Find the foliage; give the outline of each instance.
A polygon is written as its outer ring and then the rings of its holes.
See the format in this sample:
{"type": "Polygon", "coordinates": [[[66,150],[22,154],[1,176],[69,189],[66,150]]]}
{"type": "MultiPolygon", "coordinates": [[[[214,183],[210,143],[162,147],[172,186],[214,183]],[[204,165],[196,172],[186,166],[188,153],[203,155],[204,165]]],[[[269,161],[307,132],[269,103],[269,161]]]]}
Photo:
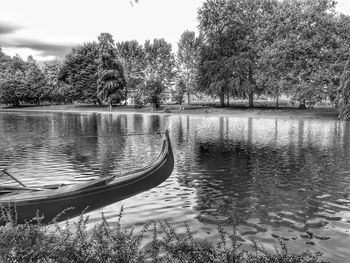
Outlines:
{"type": "Polygon", "coordinates": [[[66,55],[65,60],[59,72],[59,81],[62,82],[70,87],[70,91],[64,95],[68,98],[71,100],[78,100],[83,101],[98,102],[97,93],[97,71],[98,63],[97,65],[98,55],[98,46],[96,42],[89,43],[85,43],[80,46],[74,47],[70,53],[66,55]]]}
{"type": "Polygon", "coordinates": [[[320,253],[313,254],[307,251],[298,255],[289,254],[286,245],[281,241],[281,249],[276,248],[276,252],[270,252],[255,243],[252,253],[240,249],[240,244],[234,239],[229,239],[228,234],[222,227],[218,226],[220,238],[215,244],[204,240],[194,240],[190,227],[186,224],[187,233],[186,237],[180,237],[172,226],[166,221],[152,224],[154,229],[150,230],[150,224],[145,224],[139,233],[135,233],[134,229],[123,227],[121,222],[123,207],[117,220],[112,226],[106,219],[102,213],[102,222],[95,224],[90,230],[87,224],[89,218],[81,216],[77,222],[68,221],[64,224],[58,224],[53,221],[53,226],[41,224],[41,218],[37,217],[24,224],[18,224],[5,212],[1,215],[7,217],[7,223],[0,227],[0,258],[1,262],[48,262],[52,263],[75,262],[93,263],[98,262],[190,262],[234,263],[272,262],[289,263],[311,263],[319,262],[320,253]],[[142,248],[143,237],[147,231],[153,231],[153,237],[151,248],[147,249],[142,248]]]}
{"type": "Polygon", "coordinates": [[[249,96],[249,106],[253,107],[253,93],[260,93],[256,81],[258,70],[258,62],[259,54],[263,47],[259,40],[260,33],[266,26],[274,5],[274,1],[268,0],[240,0],[236,1],[214,0],[207,0],[199,11],[199,25],[200,31],[204,38],[204,42],[199,77],[204,89],[210,94],[218,94],[221,99],[221,106],[224,102],[224,94],[228,96],[232,93],[239,96],[249,96]]]}
{"type": "Polygon", "coordinates": [[[184,94],[186,91],[186,86],[183,80],[181,79],[182,78],[178,79],[175,86],[175,90],[172,90],[172,94],[173,100],[174,100],[176,104],[178,104],[182,105],[184,98],[184,94]]]}
{"type": "Polygon", "coordinates": [[[132,96],[133,100],[134,106],[136,108],[142,108],[145,104],[144,96],[142,92],[143,91],[138,90],[137,91],[133,93],[133,98],[132,96]]]}
{"type": "Polygon", "coordinates": [[[126,101],[127,99],[127,94],[131,92],[136,92],[139,94],[141,93],[136,91],[138,86],[143,80],[144,56],[144,51],[142,46],[135,40],[131,40],[133,41],[128,41],[117,43],[118,57],[120,60],[123,67],[126,81],[126,101]]]}
{"type": "Polygon", "coordinates": [[[107,102],[112,105],[113,100],[119,102],[125,98],[125,93],[124,89],[126,85],[126,81],[121,63],[117,59],[117,53],[112,36],[108,33],[101,33],[97,40],[99,40],[98,47],[98,60],[97,77],[97,95],[100,100],[107,102]]]}
{"type": "Polygon", "coordinates": [[[46,79],[46,85],[43,93],[41,99],[45,101],[54,102],[63,102],[68,97],[70,97],[60,91],[62,91],[61,86],[63,85],[58,81],[59,74],[61,67],[58,61],[55,62],[57,63],[48,64],[50,63],[45,63],[44,67],[42,69],[46,79]]]}
{"type": "Polygon", "coordinates": [[[144,77],[144,85],[140,86],[144,89],[143,93],[145,94],[146,98],[154,107],[158,108],[161,99],[160,95],[164,90],[167,87],[171,84],[173,80],[175,75],[174,68],[175,64],[175,60],[173,54],[171,53],[172,49],[171,44],[166,42],[164,39],[154,39],[152,44],[148,39],[144,45],[145,58],[144,77]]]}
{"type": "Polygon", "coordinates": [[[207,0],[200,9],[198,14],[200,31],[204,39],[204,43],[202,47],[198,78],[200,88],[205,92],[211,95],[219,95],[223,106],[225,95],[237,97],[249,96],[250,107],[252,105],[253,93],[257,94],[261,93],[278,98],[282,93],[300,101],[303,107],[306,100],[319,102],[327,99],[334,101],[340,81],[340,76],[348,57],[350,30],[350,17],[342,14],[337,14],[334,9],[336,3],[331,0],[296,0],[292,1],[260,0],[207,0]]]}
{"type": "Polygon", "coordinates": [[[341,84],[339,90],[339,94],[337,98],[337,102],[339,110],[339,115],[341,119],[346,120],[350,120],[350,58],[345,65],[343,73],[341,77],[341,84]]]}
{"type": "Polygon", "coordinates": [[[143,90],[142,92],[147,101],[151,103],[152,104],[154,108],[158,108],[160,106],[162,98],[161,94],[165,89],[166,88],[160,80],[155,80],[151,79],[146,81],[144,87],[143,85],[143,90]]]}
{"type": "Polygon", "coordinates": [[[25,83],[24,87],[25,87],[24,93],[22,99],[23,100],[27,102],[33,102],[38,105],[45,91],[46,81],[45,75],[44,74],[35,61],[30,55],[27,60],[26,65],[24,80],[25,83]]]}
{"type": "Polygon", "coordinates": [[[20,106],[20,103],[23,98],[25,87],[24,75],[21,71],[17,71],[13,73],[11,73],[7,71],[1,75],[0,82],[0,101],[3,103],[7,104],[11,104],[15,106],[20,106]]]}
{"type": "Polygon", "coordinates": [[[0,74],[4,73],[8,68],[10,66],[8,66],[10,62],[11,58],[5,54],[2,50],[1,45],[0,48],[0,74]]]}
{"type": "MultiPolygon", "coordinates": [[[[27,63],[17,55],[18,56],[11,58],[7,57],[3,57],[2,62],[3,67],[0,78],[0,99],[2,103],[11,104],[15,106],[20,106],[21,102],[28,102],[32,100],[36,92],[35,88],[37,88],[35,81],[35,77],[36,73],[41,74],[36,70],[38,69],[35,63],[31,57],[27,63]]],[[[43,79],[39,78],[37,80],[41,81],[43,79]]]]}
{"type": "Polygon", "coordinates": [[[171,45],[163,39],[148,41],[142,46],[136,40],[118,43],[115,47],[112,35],[103,32],[99,38],[99,43],[89,43],[76,47],[68,54],[62,67],[50,68],[46,65],[42,70],[31,57],[26,62],[18,56],[10,57],[5,55],[0,48],[0,102],[17,106],[23,103],[38,103],[42,101],[58,101],[69,102],[76,100],[98,103],[105,102],[111,104],[126,99],[129,92],[138,107],[150,102],[155,107],[159,106],[165,90],[175,85],[174,95],[177,102],[183,102],[183,92],[187,92],[189,104],[191,94],[195,91],[205,93],[213,97],[219,96],[221,105],[229,104],[229,97],[248,99],[251,107],[255,95],[265,95],[276,98],[276,106],[281,95],[286,95],[302,107],[309,103],[329,101],[333,104],[338,103],[341,115],[346,104],[342,104],[345,83],[341,78],[346,62],[349,58],[350,40],[350,16],[340,14],[335,11],[335,0],[294,0],[290,1],[268,0],[206,0],[198,11],[199,37],[190,31],[184,31],[179,40],[176,60],[172,52],[171,45]],[[56,78],[59,68],[58,83],[56,78]]]}
{"type": "Polygon", "coordinates": [[[195,36],[195,32],[186,30],[182,34],[178,43],[178,48],[176,64],[177,68],[177,74],[178,82],[181,82],[185,88],[187,92],[188,98],[188,104],[190,104],[190,96],[192,92],[196,87],[196,78],[199,59],[199,54],[201,43],[201,38],[195,36]]]}
{"type": "Polygon", "coordinates": [[[289,95],[294,99],[302,102],[302,107],[306,100],[319,102],[326,99],[333,101],[335,97],[341,71],[347,58],[347,51],[349,48],[350,27],[349,18],[343,15],[337,15],[334,10],[335,2],[331,0],[308,1],[288,1],[278,2],[274,9],[274,14],[269,20],[270,22],[265,30],[261,33],[261,39],[268,43],[262,53],[259,62],[264,76],[263,81],[268,84],[267,93],[283,93],[289,95]],[[271,83],[278,83],[274,85],[271,87],[271,83]]]}

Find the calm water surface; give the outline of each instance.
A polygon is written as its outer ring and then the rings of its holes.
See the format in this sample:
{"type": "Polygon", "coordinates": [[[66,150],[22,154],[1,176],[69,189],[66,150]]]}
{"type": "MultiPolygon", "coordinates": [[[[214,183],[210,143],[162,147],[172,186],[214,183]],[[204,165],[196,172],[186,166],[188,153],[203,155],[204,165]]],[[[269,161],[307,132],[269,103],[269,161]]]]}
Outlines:
{"type": "MultiPolygon", "coordinates": [[[[270,249],[281,238],[286,241],[291,252],[300,252],[306,249],[324,252],[324,259],[334,262],[346,262],[350,256],[350,123],[326,120],[185,116],[49,113],[20,113],[0,112],[0,169],[6,168],[29,186],[56,183],[72,183],[118,173],[145,165],[158,156],[162,141],[159,137],[150,134],[158,130],[170,129],[176,161],[173,173],[168,180],[154,189],[90,213],[91,224],[100,220],[102,211],[113,224],[122,204],[125,209],[124,224],[138,228],[145,223],[166,219],[174,226],[179,234],[186,234],[185,221],[189,224],[196,238],[218,239],[217,224],[222,224],[232,237],[242,242],[247,249],[254,239],[270,249]],[[233,224],[237,224],[237,234],[233,235],[233,224]],[[143,133],[149,135],[124,135],[143,133]]],[[[0,179],[0,184],[14,184],[3,175],[0,179]]],[[[150,232],[146,237],[150,242],[153,236],[150,232]]]]}

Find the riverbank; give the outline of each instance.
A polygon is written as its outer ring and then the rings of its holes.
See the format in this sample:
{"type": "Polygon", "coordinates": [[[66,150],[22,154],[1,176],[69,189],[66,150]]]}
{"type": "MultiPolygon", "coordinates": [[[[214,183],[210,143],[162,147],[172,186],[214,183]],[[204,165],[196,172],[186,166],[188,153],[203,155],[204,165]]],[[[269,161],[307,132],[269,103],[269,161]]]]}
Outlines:
{"type": "Polygon", "coordinates": [[[36,106],[25,106],[17,108],[11,107],[0,107],[0,111],[12,111],[59,112],[103,113],[132,113],[151,114],[192,115],[215,116],[255,117],[284,118],[305,118],[328,119],[338,120],[338,113],[336,109],[330,107],[306,109],[291,108],[274,108],[262,107],[256,108],[234,107],[227,107],[225,108],[209,106],[190,106],[168,105],[160,109],[154,110],[150,107],[136,108],[132,106],[113,106],[112,111],[106,106],[100,106],[88,104],[80,104],[74,105],[70,104],[68,105],[36,106]]]}

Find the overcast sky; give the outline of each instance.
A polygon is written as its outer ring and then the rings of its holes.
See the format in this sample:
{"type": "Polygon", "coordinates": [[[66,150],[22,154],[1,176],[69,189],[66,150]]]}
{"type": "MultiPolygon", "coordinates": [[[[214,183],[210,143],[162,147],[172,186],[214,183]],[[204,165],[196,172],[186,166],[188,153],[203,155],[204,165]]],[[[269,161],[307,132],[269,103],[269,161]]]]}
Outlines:
{"type": "MultiPolygon", "coordinates": [[[[33,55],[36,60],[45,60],[57,58],[63,59],[65,54],[74,46],[85,42],[96,41],[98,36],[101,32],[111,33],[116,42],[137,39],[142,45],[146,39],[163,38],[172,44],[174,50],[182,32],[186,30],[197,31],[197,10],[205,0],[139,0],[137,4],[132,0],[5,0],[1,0],[0,11],[0,45],[5,53],[12,56],[18,54],[25,58],[29,55],[33,55]]],[[[350,0],[338,0],[338,11],[350,15],[350,0]]]]}

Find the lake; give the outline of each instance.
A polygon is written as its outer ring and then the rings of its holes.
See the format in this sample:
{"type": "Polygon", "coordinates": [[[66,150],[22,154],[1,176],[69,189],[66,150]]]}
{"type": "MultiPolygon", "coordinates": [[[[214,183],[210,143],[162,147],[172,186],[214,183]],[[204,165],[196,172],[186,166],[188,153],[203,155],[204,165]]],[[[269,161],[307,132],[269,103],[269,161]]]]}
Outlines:
{"type": "MultiPolygon", "coordinates": [[[[157,158],[163,140],[155,133],[169,128],[175,156],[175,168],[170,178],[156,188],[125,200],[89,213],[90,224],[101,220],[101,211],[111,223],[116,222],[121,206],[126,210],[122,220],[125,225],[139,229],[145,223],[166,219],[181,236],[186,234],[185,221],[191,227],[195,238],[203,238],[214,241],[218,238],[217,225],[221,224],[233,237],[236,225],[236,237],[247,249],[254,240],[270,249],[277,243],[279,238],[283,238],[291,252],[301,252],[306,249],[324,252],[323,259],[341,263],[350,258],[350,122],[313,119],[263,118],[164,115],[69,113],[0,112],[0,169],[6,169],[29,186],[59,183],[75,183],[139,168],[157,158]]],[[[5,176],[0,176],[0,183],[16,185],[5,176]]],[[[148,233],[145,238],[151,242],[153,233],[148,233]]]]}

